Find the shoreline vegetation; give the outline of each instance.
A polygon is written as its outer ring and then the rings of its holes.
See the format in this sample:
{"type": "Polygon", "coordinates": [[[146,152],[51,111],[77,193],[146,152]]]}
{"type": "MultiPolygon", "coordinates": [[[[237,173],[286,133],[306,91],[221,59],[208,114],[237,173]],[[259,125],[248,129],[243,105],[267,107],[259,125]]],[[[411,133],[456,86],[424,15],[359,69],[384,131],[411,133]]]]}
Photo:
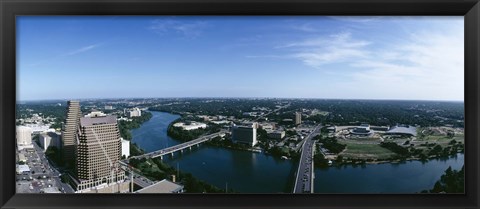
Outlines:
{"type": "MultiPolygon", "coordinates": [[[[382,142],[378,144],[379,147],[391,153],[391,156],[387,158],[359,158],[345,157],[342,155],[337,155],[347,149],[348,145],[341,143],[334,137],[326,137],[326,135],[322,135],[314,138],[316,142],[316,154],[314,156],[314,166],[318,168],[326,168],[332,166],[336,167],[348,165],[356,166],[370,164],[383,164],[388,163],[395,164],[404,162],[417,160],[423,162],[436,159],[444,159],[454,156],[458,153],[464,153],[464,144],[453,139],[444,147],[438,144],[426,142],[418,145],[420,148],[414,148],[411,143],[409,147],[405,147],[393,142],[382,142]],[[338,156],[335,160],[326,159],[320,148],[321,147],[338,156]]],[[[237,144],[231,141],[230,134],[226,134],[225,138],[216,137],[206,143],[207,145],[235,150],[255,152],[261,152],[279,159],[286,159],[282,157],[295,160],[301,156],[298,152],[290,152],[278,147],[273,147],[269,149],[262,147],[255,149],[243,144],[237,144]]],[[[204,135],[220,131],[220,126],[216,126],[210,122],[206,129],[189,130],[191,131],[182,130],[180,127],[173,127],[174,123],[187,121],[187,118],[182,117],[170,123],[166,133],[172,138],[184,142],[189,141],[204,135]]],[[[259,134],[258,139],[260,143],[266,140],[262,133],[264,131],[260,128],[256,130],[259,134]]],[[[167,112],[171,114],[179,114],[177,113],[167,112]]]]}
{"type": "MultiPolygon", "coordinates": [[[[415,161],[428,162],[429,160],[450,158],[454,156],[458,153],[463,153],[464,148],[462,143],[458,142],[453,139],[448,143],[449,146],[443,147],[437,144],[425,142],[419,146],[427,148],[427,155],[412,147],[405,147],[393,142],[381,142],[379,146],[395,154],[391,157],[387,159],[366,159],[344,158],[341,154],[335,160],[330,162],[325,157],[321,150],[323,148],[334,154],[338,154],[342,152],[347,148],[346,144],[339,143],[337,139],[333,137],[326,137],[326,135],[321,135],[314,138],[316,142],[316,154],[314,156],[314,164],[316,168],[325,169],[329,167],[358,166],[365,166],[369,164],[384,164],[388,163],[393,164],[403,163],[407,161],[415,161]]],[[[157,159],[131,159],[130,164],[141,172],[145,176],[155,181],[163,179],[168,179],[172,180],[174,174],[177,181],[185,186],[186,193],[225,193],[225,190],[212,185],[206,182],[197,179],[190,174],[179,171],[157,159]]],[[[173,139],[185,142],[189,141],[204,135],[220,131],[221,127],[210,124],[207,128],[190,131],[183,130],[179,127],[173,127],[174,123],[187,121],[182,117],[170,123],[167,130],[167,135],[173,139]]],[[[452,178],[460,179],[459,175],[464,171],[451,171],[451,167],[435,185],[434,189],[421,191],[421,193],[433,193],[452,192],[451,188],[458,189],[458,186],[452,186],[452,178]],[[448,182],[444,180],[448,176],[448,182]]],[[[258,152],[259,149],[253,149],[243,144],[236,144],[230,140],[230,134],[227,134],[223,137],[216,137],[205,143],[211,146],[243,151],[258,152]]],[[[295,152],[287,153],[276,147],[266,150],[261,148],[261,152],[280,159],[284,156],[289,156],[289,159],[297,160],[301,155],[295,152]]],[[[123,127],[132,128],[137,128],[144,122],[148,121],[151,117],[151,113],[147,112],[150,116],[145,117],[149,119],[136,120],[141,123],[129,124],[125,123],[123,127]]],[[[262,130],[259,130],[259,141],[263,141],[262,130]]],[[[143,154],[143,151],[135,144],[136,149],[140,150],[139,154],[143,154]]],[[[235,193],[234,190],[229,189],[227,193],[235,193]]],[[[167,112],[171,114],[177,113],[167,112]]]]}
{"type": "MultiPolygon", "coordinates": [[[[166,179],[173,180],[172,176],[175,175],[175,181],[181,183],[184,187],[186,193],[225,193],[226,191],[205,182],[197,179],[191,174],[182,172],[164,163],[157,159],[146,159],[144,158],[139,160],[135,159],[130,159],[129,164],[135,168],[140,173],[150,179],[156,181],[166,179]]],[[[132,138],[130,130],[138,128],[145,122],[149,121],[152,117],[152,113],[143,111],[141,117],[135,117],[130,121],[123,120],[118,122],[121,137],[130,142],[132,138]]],[[[135,143],[131,143],[130,150],[131,157],[144,154],[146,152],[135,143]]],[[[235,191],[229,188],[228,193],[234,193],[235,191]]]]}
{"type": "Polygon", "coordinates": [[[423,190],[419,193],[463,193],[466,191],[464,190],[465,182],[464,166],[459,170],[452,170],[451,166],[450,166],[446,169],[444,173],[440,178],[440,180],[436,181],[435,185],[434,186],[431,190],[423,190]]]}
{"type": "MultiPolygon", "coordinates": [[[[140,171],[141,174],[152,180],[157,181],[165,179],[168,179],[184,185],[185,193],[225,193],[226,191],[199,179],[195,178],[192,174],[183,172],[178,170],[171,166],[163,162],[157,158],[151,159],[141,158],[143,159],[130,159],[129,164],[140,171]]],[[[229,188],[228,193],[235,193],[235,191],[229,188]]]]}
{"type": "MultiPolygon", "coordinates": [[[[131,129],[141,128],[139,127],[145,122],[149,121],[152,117],[152,113],[144,111],[142,111],[142,113],[140,117],[134,117],[130,120],[132,121],[124,120],[120,120],[119,119],[118,124],[120,135],[124,140],[132,141],[131,129]]],[[[136,143],[131,143],[130,148],[130,154],[131,156],[135,156],[140,155],[144,153],[144,150],[139,147],[136,143]]],[[[122,159],[124,159],[124,156],[122,156],[122,159]]]]}

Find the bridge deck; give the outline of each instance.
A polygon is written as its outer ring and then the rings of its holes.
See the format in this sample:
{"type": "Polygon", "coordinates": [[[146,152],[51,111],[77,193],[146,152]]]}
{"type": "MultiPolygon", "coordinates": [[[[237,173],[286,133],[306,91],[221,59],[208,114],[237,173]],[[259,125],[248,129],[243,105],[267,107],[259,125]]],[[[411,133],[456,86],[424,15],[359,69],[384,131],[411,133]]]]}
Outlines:
{"type": "Polygon", "coordinates": [[[313,193],[314,185],[314,168],[313,159],[315,147],[315,143],[313,139],[318,133],[322,125],[318,125],[312,132],[312,133],[305,138],[303,145],[301,149],[301,155],[297,171],[295,177],[295,184],[293,189],[293,193],[313,193]]]}
{"type": "Polygon", "coordinates": [[[161,157],[161,156],[173,153],[190,147],[207,141],[218,136],[223,133],[227,133],[225,131],[221,131],[216,133],[204,136],[201,137],[181,144],[176,145],[166,148],[148,153],[141,155],[130,157],[130,159],[151,158],[161,157]]]}

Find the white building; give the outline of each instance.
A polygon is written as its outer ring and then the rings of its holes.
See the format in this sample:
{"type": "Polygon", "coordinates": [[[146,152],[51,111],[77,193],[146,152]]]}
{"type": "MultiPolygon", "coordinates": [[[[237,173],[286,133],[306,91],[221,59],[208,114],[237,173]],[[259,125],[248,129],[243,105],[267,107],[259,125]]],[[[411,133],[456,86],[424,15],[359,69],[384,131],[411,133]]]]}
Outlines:
{"type": "Polygon", "coordinates": [[[113,106],[109,105],[107,105],[103,108],[106,110],[113,110],[113,106]]]}
{"type": "Polygon", "coordinates": [[[49,147],[55,147],[60,148],[61,146],[61,142],[59,134],[58,134],[54,132],[46,132],[48,133],[44,133],[40,134],[39,139],[40,145],[43,149],[45,152],[48,148],[49,147]]]}
{"type": "Polygon", "coordinates": [[[21,162],[26,163],[27,162],[27,158],[26,157],[23,153],[19,153],[18,156],[18,162],[21,162]]]}
{"type": "Polygon", "coordinates": [[[204,123],[194,122],[187,123],[179,122],[172,125],[175,127],[180,127],[184,130],[195,130],[201,128],[205,128],[208,126],[204,123]]]}
{"type": "Polygon", "coordinates": [[[258,125],[264,130],[271,131],[275,129],[275,124],[271,123],[262,123],[258,125]]]}
{"type": "Polygon", "coordinates": [[[141,110],[138,108],[132,108],[129,112],[129,117],[140,117],[141,115],[141,110]]]}
{"type": "Polygon", "coordinates": [[[136,193],[183,193],[184,191],[184,186],[168,180],[166,179],[163,180],[158,182],[154,184],[141,189],[135,192],[136,193]]]}
{"type": "Polygon", "coordinates": [[[92,110],[89,114],[85,115],[85,117],[97,117],[106,116],[106,114],[100,111],[96,110],[92,110]]]}
{"type": "Polygon", "coordinates": [[[25,126],[30,128],[32,133],[39,133],[48,131],[50,129],[50,125],[36,124],[26,124],[25,126]]]}
{"type": "Polygon", "coordinates": [[[17,164],[16,169],[17,174],[21,174],[30,173],[30,171],[31,171],[29,166],[27,165],[18,165],[17,164]]]}
{"type": "Polygon", "coordinates": [[[32,130],[30,127],[22,126],[17,126],[16,131],[17,145],[27,145],[32,144],[32,130]]]}
{"type": "Polygon", "coordinates": [[[225,124],[229,124],[232,122],[227,120],[222,120],[220,121],[210,121],[210,122],[218,125],[225,124]]]}
{"type": "Polygon", "coordinates": [[[122,158],[124,155],[126,159],[127,158],[130,156],[130,141],[122,139],[121,140],[121,148],[122,148],[121,154],[122,158]]]}

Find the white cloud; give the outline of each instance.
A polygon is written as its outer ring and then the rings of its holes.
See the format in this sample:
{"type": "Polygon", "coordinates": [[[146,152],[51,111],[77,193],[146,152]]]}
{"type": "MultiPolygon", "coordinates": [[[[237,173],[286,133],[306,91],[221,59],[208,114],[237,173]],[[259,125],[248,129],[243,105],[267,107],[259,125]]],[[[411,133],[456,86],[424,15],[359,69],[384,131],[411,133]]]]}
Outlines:
{"type": "MultiPolygon", "coordinates": [[[[428,25],[424,27],[411,30],[406,34],[399,34],[391,39],[387,37],[380,39],[371,36],[361,39],[357,38],[353,33],[339,33],[328,36],[323,35],[319,37],[306,39],[275,47],[278,53],[275,57],[281,58],[296,59],[307,66],[322,70],[324,77],[341,78],[341,82],[334,83],[325,79],[336,91],[343,92],[347,95],[357,95],[361,98],[396,99],[464,100],[464,46],[463,21],[458,21],[436,26],[428,25]]],[[[274,56],[269,55],[264,58],[273,58],[274,56]]],[[[255,56],[259,59],[263,56],[255,56]]]]}
{"type": "Polygon", "coordinates": [[[168,20],[154,20],[150,26],[149,29],[159,34],[164,34],[172,31],[179,34],[183,35],[185,37],[193,38],[197,37],[202,34],[204,30],[208,27],[207,23],[203,21],[193,21],[189,22],[183,21],[178,21],[170,19],[166,19],[168,20]]]}
{"type": "Polygon", "coordinates": [[[346,62],[368,56],[369,52],[363,49],[371,43],[367,41],[357,40],[352,38],[350,33],[339,33],[324,37],[309,39],[300,42],[287,44],[287,45],[276,47],[280,49],[289,49],[296,52],[290,54],[289,57],[301,60],[305,64],[317,68],[323,65],[338,62],[346,62]]]}
{"type": "Polygon", "coordinates": [[[94,44],[86,46],[85,46],[70,52],[65,55],[69,55],[69,56],[85,52],[91,50],[100,46],[102,44],[94,44]]]}

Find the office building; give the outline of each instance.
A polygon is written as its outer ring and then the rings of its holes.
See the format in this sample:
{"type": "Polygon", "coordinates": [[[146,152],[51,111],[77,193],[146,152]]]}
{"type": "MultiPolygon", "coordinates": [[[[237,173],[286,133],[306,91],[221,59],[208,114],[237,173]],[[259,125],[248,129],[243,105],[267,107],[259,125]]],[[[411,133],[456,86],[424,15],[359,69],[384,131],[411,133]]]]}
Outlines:
{"type": "MultiPolygon", "coordinates": [[[[113,192],[125,192],[120,188],[125,188],[124,186],[116,188],[116,185],[121,185],[125,183],[125,172],[120,169],[118,161],[121,159],[121,148],[122,144],[116,118],[115,116],[107,115],[108,116],[92,117],[86,117],[80,118],[78,135],[79,143],[77,147],[77,190],[92,190],[92,188],[109,188],[111,187],[113,192]]],[[[104,191],[109,191],[108,189],[104,191]]]]}
{"type": "Polygon", "coordinates": [[[32,144],[32,129],[28,127],[22,126],[17,126],[16,128],[16,132],[17,146],[26,145],[32,144]]]}
{"type": "Polygon", "coordinates": [[[55,147],[60,148],[61,146],[60,137],[57,133],[53,132],[47,132],[39,135],[39,141],[40,145],[43,149],[45,152],[48,148],[49,147],[55,147]]]}
{"type": "Polygon", "coordinates": [[[295,115],[295,125],[298,125],[302,123],[301,118],[302,120],[302,113],[300,112],[296,112],[295,115]]]}
{"type": "Polygon", "coordinates": [[[130,156],[130,141],[122,139],[121,140],[121,154],[122,158],[124,155],[126,159],[127,158],[130,156]]]}
{"type": "Polygon", "coordinates": [[[75,157],[77,137],[76,133],[78,129],[79,121],[82,115],[79,101],[67,101],[67,113],[62,133],[63,157],[69,168],[75,166],[75,157]]]}
{"type": "Polygon", "coordinates": [[[257,123],[253,123],[252,125],[244,126],[238,126],[234,125],[232,128],[232,141],[235,143],[240,143],[247,144],[253,147],[257,144],[257,123]]]}
{"type": "Polygon", "coordinates": [[[141,115],[141,110],[138,108],[132,108],[129,112],[129,117],[140,117],[141,115]]]}
{"type": "Polygon", "coordinates": [[[285,131],[278,130],[274,131],[268,132],[268,137],[270,138],[279,140],[284,138],[285,136],[285,131]]]}

